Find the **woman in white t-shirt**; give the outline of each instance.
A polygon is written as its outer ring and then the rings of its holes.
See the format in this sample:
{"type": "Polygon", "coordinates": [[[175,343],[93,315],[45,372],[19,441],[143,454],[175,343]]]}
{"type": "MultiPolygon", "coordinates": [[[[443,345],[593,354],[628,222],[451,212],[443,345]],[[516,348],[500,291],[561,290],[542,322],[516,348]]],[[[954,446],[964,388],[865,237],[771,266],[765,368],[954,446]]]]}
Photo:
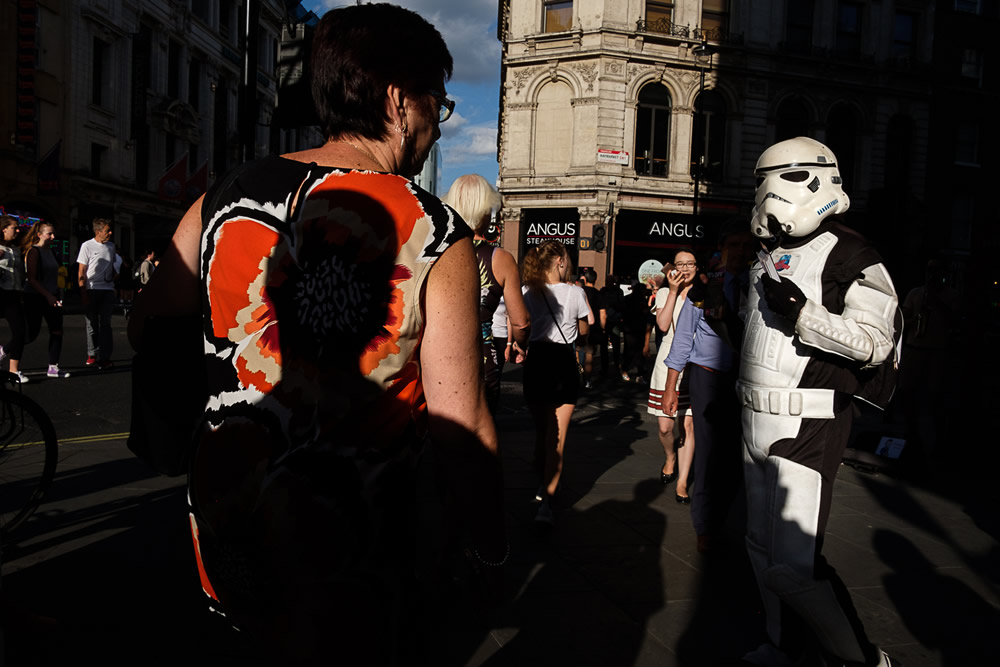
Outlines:
{"type": "Polygon", "coordinates": [[[587,334],[589,310],[583,288],[565,282],[571,271],[571,263],[564,246],[557,241],[547,241],[527,251],[522,263],[522,279],[525,303],[532,321],[529,348],[526,355],[523,384],[525,399],[534,419],[536,431],[535,463],[541,478],[541,485],[536,499],[540,502],[536,521],[554,523],[550,500],[557,489],[562,468],[566,434],[579,392],[579,378],[574,343],[578,336],[587,334]]]}
{"type": "Polygon", "coordinates": [[[694,254],[688,250],[678,250],[675,254],[672,266],[665,267],[667,285],[656,292],[654,311],[658,328],[663,332],[656,357],[650,383],[647,411],[658,418],[658,436],[665,455],[665,460],[660,472],[660,479],[663,484],[668,484],[677,478],[676,501],[688,505],[687,481],[694,455],[694,434],[693,419],[690,413],[690,401],[685,374],[678,379],[679,399],[676,415],[669,415],[663,412],[661,404],[668,370],[664,363],[672,344],[677,318],[696,273],[697,266],[694,254]],[[677,419],[682,419],[684,432],[683,445],[679,450],[675,447],[677,419]]]}

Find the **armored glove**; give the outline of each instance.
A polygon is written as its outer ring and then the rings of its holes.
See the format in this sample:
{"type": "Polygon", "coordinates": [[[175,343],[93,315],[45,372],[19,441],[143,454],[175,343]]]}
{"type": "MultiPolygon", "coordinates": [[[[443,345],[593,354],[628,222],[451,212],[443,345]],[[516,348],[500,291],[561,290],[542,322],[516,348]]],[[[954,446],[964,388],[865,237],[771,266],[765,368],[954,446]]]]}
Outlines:
{"type": "Polygon", "coordinates": [[[775,280],[764,273],[761,279],[765,299],[770,310],[794,323],[798,320],[799,314],[807,300],[805,296],[798,286],[790,280],[775,280]]]}

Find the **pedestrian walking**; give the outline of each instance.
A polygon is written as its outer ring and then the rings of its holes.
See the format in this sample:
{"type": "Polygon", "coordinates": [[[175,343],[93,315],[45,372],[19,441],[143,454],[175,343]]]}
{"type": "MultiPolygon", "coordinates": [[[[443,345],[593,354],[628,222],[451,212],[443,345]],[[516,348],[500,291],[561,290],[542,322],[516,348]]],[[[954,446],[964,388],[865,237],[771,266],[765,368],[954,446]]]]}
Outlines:
{"type": "Polygon", "coordinates": [[[527,250],[522,265],[524,299],[532,322],[529,346],[523,357],[525,365],[523,383],[524,396],[535,425],[535,465],[542,482],[535,499],[539,502],[536,521],[552,524],[554,520],[551,503],[558,488],[563,466],[568,427],[578,398],[580,380],[574,344],[579,336],[587,334],[590,311],[582,288],[566,282],[571,273],[571,262],[565,247],[560,242],[552,240],[527,250]]]}
{"type": "Polygon", "coordinates": [[[112,234],[111,222],[103,218],[96,218],[91,225],[95,237],[81,244],[77,259],[78,269],[78,284],[81,290],[81,299],[85,310],[87,325],[87,366],[96,365],[103,370],[112,367],[113,336],[111,321],[116,298],[115,285],[117,257],[114,244],[110,241],[112,234]]]}
{"type": "Polygon", "coordinates": [[[20,371],[19,365],[25,342],[26,332],[26,323],[23,303],[24,267],[23,257],[16,239],[18,231],[17,221],[13,217],[5,215],[0,218],[0,279],[0,310],[10,326],[10,338],[0,348],[0,361],[9,357],[9,372],[22,384],[28,382],[28,377],[20,371]]]}
{"type": "Polygon", "coordinates": [[[55,238],[54,226],[49,222],[38,221],[30,229],[23,242],[26,271],[26,282],[24,290],[24,299],[27,327],[27,342],[32,342],[39,336],[43,318],[49,331],[47,376],[53,378],[65,378],[71,376],[68,371],[61,370],[59,366],[63,339],[63,305],[58,284],[59,263],[52,251],[51,243],[55,238]]]}

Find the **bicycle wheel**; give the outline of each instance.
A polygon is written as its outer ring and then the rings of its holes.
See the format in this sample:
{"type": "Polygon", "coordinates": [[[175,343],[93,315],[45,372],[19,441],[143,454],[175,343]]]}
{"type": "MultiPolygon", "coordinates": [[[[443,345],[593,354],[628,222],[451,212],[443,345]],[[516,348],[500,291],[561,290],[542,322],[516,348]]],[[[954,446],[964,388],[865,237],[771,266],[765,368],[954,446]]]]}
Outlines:
{"type": "Polygon", "coordinates": [[[39,405],[23,395],[4,389],[0,394],[0,539],[6,542],[11,532],[26,520],[39,505],[47,489],[54,477],[58,453],[58,446],[55,431],[50,419],[39,405]]]}

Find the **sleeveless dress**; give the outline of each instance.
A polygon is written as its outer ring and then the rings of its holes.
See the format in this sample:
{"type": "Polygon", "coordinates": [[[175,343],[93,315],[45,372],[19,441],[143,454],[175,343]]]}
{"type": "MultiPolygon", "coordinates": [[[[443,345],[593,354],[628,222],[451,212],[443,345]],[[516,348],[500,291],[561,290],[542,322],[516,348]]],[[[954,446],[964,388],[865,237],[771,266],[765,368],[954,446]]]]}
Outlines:
{"type": "MultiPolygon", "coordinates": [[[[271,157],[241,167],[214,186],[203,204],[200,267],[205,355],[209,394],[189,477],[192,531],[203,589],[236,625],[265,632],[300,617],[313,628],[321,618],[348,633],[365,633],[360,618],[394,618],[411,562],[414,462],[422,444],[425,410],[418,350],[424,324],[420,300],[431,266],[452,244],[472,234],[451,209],[409,180],[390,174],[336,169],[271,157]]],[[[311,634],[300,641],[325,641],[311,634]]]]}
{"type": "MultiPolygon", "coordinates": [[[[685,299],[677,298],[675,302],[671,320],[672,325],[669,331],[662,336],[653,366],[647,403],[647,412],[655,416],[667,416],[661,409],[662,397],[666,384],[668,370],[664,362],[669,353],[676,329],[677,319],[685,299]]],[[[685,380],[685,374],[682,372],[678,379],[678,417],[688,414],[690,409],[690,397],[685,380]]],[[[657,293],[654,308],[656,312],[663,307],[667,297],[662,295],[668,294],[668,290],[661,289],[657,293]]]]}
{"type": "Polygon", "coordinates": [[[483,240],[475,240],[474,245],[479,267],[480,283],[480,317],[482,336],[484,380],[488,402],[491,412],[494,412],[500,396],[500,371],[501,365],[498,360],[497,351],[493,343],[493,317],[503,296],[503,288],[499,283],[492,269],[492,261],[496,248],[483,240]]]}

